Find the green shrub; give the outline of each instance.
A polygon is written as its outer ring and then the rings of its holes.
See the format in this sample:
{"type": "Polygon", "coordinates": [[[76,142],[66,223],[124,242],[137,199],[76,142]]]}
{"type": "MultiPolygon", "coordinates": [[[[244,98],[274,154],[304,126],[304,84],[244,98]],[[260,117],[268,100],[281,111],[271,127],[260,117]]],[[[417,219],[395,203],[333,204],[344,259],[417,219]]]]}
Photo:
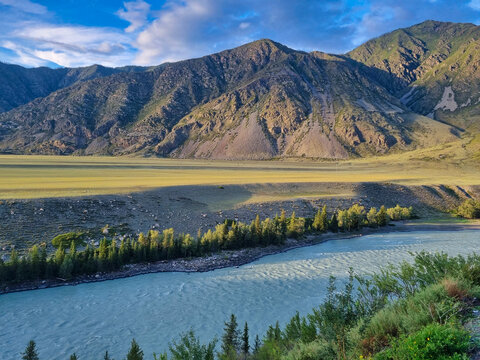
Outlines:
{"type": "Polygon", "coordinates": [[[412,207],[406,208],[407,207],[402,207],[397,204],[394,208],[388,208],[387,211],[388,217],[392,220],[396,221],[401,220],[405,220],[413,218],[414,214],[413,213],[413,209],[412,207]]]}
{"type": "Polygon", "coordinates": [[[80,232],[71,232],[67,233],[61,234],[53,238],[51,242],[54,247],[59,248],[61,244],[65,250],[66,249],[70,248],[72,241],[75,243],[75,246],[81,246],[85,245],[84,238],[85,234],[80,232]]]}
{"type": "Polygon", "coordinates": [[[450,324],[445,325],[431,324],[409,336],[401,338],[394,342],[391,348],[383,352],[376,355],[373,359],[380,360],[425,360],[429,359],[444,360],[459,360],[468,359],[467,353],[470,343],[470,338],[467,332],[450,324]]]}
{"type": "Polygon", "coordinates": [[[373,353],[378,351],[388,345],[392,339],[415,332],[432,323],[445,324],[455,320],[462,309],[462,304],[459,300],[459,294],[464,293],[459,284],[452,280],[447,281],[449,282],[431,285],[424,289],[417,292],[408,298],[398,301],[376,313],[372,318],[366,330],[366,340],[363,345],[363,353],[373,353]]]}
{"type": "Polygon", "coordinates": [[[307,360],[330,359],[334,359],[337,357],[335,351],[329,343],[323,340],[316,340],[309,343],[298,342],[293,349],[281,357],[282,360],[307,360]]]}
{"type": "Polygon", "coordinates": [[[480,218],[480,202],[472,199],[468,199],[465,201],[458,207],[456,212],[458,216],[463,217],[469,219],[476,219],[480,218]]]}

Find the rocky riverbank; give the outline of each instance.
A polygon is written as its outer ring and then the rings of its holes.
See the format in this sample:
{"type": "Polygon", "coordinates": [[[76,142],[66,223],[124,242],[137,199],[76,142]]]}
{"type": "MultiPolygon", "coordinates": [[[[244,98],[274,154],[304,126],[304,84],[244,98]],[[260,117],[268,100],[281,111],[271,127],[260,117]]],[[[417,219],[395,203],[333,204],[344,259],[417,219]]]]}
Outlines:
{"type": "Polygon", "coordinates": [[[435,231],[480,230],[480,222],[456,223],[397,222],[382,228],[364,228],[357,232],[347,233],[329,233],[318,235],[311,235],[297,240],[289,238],[284,245],[250,248],[232,251],[222,251],[209,256],[161,261],[153,263],[129,264],[124,266],[121,270],[107,273],[98,273],[93,275],[79,276],[72,280],[54,279],[31,281],[19,284],[10,284],[6,286],[0,286],[0,294],[48,288],[62,286],[70,286],[85,283],[104,281],[130,277],[144,274],[162,272],[204,272],[229,267],[240,266],[254,261],[262,257],[279,253],[301,247],[313,245],[332,239],[344,239],[376,233],[385,233],[397,231],[435,231]]]}

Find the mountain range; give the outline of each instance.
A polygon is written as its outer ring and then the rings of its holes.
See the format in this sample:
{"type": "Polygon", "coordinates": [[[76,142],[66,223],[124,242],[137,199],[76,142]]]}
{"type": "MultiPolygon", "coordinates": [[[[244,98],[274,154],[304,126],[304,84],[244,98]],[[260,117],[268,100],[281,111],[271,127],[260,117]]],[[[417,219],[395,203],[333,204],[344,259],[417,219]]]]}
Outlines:
{"type": "Polygon", "coordinates": [[[480,134],[480,27],[468,24],[427,21],[408,28],[400,29],[371,40],[344,55],[297,51],[268,39],[260,40],[229,50],[200,58],[148,67],[109,68],[97,65],[81,68],[24,68],[20,66],[0,63],[0,153],[41,154],[114,155],[133,154],[182,158],[237,159],[307,158],[340,159],[377,155],[429,147],[458,140],[467,134],[480,134]]]}

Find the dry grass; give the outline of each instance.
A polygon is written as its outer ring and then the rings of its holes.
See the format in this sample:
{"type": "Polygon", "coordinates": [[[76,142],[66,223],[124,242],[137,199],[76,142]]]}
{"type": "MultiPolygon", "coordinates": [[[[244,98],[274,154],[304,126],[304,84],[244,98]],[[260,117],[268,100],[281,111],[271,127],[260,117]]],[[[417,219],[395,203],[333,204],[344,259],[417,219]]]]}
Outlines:
{"type": "MultiPolygon", "coordinates": [[[[265,184],[272,183],[339,182],[388,182],[404,184],[432,184],[475,185],[480,184],[480,170],[474,162],[465,162],[465,149],[471,143],[471,139],[456,143],[440,145],[435,148],[382,157],[338,162],[251,161],[235,162],[220,161],[117,157],[10,156],[0,155],[0,199],[55,197],[126,193],[168,186],[187,185],[265,184]]],[[[292,193],[258,193],[251,201],[258,201],[284,199],[292,196],[292,193]]],[[[335,194],[299,193],[296,197],[313,197],[330,196],[335,194]]]]}

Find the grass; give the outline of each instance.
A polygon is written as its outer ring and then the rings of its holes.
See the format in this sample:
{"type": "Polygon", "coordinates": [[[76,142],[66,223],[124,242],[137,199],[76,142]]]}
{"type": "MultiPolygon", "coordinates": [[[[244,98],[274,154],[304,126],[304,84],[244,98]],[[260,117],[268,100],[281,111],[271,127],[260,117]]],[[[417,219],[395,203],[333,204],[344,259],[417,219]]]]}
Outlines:
{"type": "MultiPolygon", "coordinates": [[[[373,158],[337,162],[289,161],[221,161],[118,157],[77,157],[0,155],[0,199],[16,199],[126,193],[170,186],[187,185],[267,184],[283,183],[336,182],[340,183],[357,182],[386,182],[415,185],[443,184],[448,185],[480,185],[480,172],[478,166],[471,162],[467,164],[463,153],[465,149],[459,142],[439,145],[435,148],[373,158]],[[446,153],[444,157],[437,155],[446,153]]],[[[259,193],[252,201],[283,199],[293,196],[294,192],[287,193],[259,193]]],[[[316,197],[337,195],[339,194],[297,193],[296,197],[316,197]]]]}

